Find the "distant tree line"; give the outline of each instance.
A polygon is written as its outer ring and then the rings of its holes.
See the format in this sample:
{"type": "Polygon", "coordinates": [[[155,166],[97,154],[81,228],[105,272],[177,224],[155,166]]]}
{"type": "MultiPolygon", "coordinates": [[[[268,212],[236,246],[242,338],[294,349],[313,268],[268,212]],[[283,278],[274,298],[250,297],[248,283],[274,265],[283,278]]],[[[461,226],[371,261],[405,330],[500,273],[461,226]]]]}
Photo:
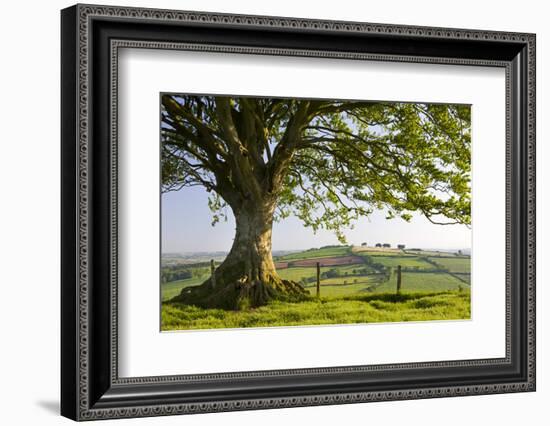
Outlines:
{"type": "Polygon", "coordinates": [[[350,246],[348,245],[334,244],[332,245],[327,245],[319,247],[313,247],[309,248],[306,250],[304,250],[304,252],[319,251],[317,250],[336,248],[348,248],[349,250],[350,246]]]}
{"type": "Polygon", "coordinates": [[[201,277],[209,273],[209,262],[202,262],[189,265],[175,265],[163,266],[161,269],[161,281],[165,283],[187,279],[195,277],[201,277]]]}

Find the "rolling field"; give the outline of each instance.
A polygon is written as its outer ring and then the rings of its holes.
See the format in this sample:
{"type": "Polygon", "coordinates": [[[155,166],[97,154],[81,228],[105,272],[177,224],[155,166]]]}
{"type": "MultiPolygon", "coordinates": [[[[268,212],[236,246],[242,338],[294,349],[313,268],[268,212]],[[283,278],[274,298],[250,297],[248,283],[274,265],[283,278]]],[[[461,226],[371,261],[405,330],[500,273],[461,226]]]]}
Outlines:
{"type": "MultiPolygon", "coordinates": [[[[404,293],[408,292],[429,291],[454,290],[458,290],[460,286],[464,287],[464,283],[458,279],[448,274],[440,273],[410,273],[404,272],[402,275],[402,285],[401,292],[404,293]]],[[[395,292],[397,281],[396,273],[388,281],[376,288],[376,292],[395,292]]]]}
{"type": "Polygon", "coordinates": [[[170,282],[161,284],[161,289],[162,301],[166,301],[176,296],[180,293],[183,288],[191,286],[199,285],[209,277],[208,275],[202,275],[204,276],[195,277],[187,279],[175,281],[170,282]]]}
{"type": "MultiPolygon", "coordinates": [[[[453,258],[457,256],[454,253],[445,251],[423,250],[406,250],[406,249],[402,251],[407,255],[420,256],[434,257],[441,258],[453,258]]],[[[471,256],[465,255],[464,256],[465,258],[469,258],[471,256]]]]}
{"type": "MultiPolygon", "coordinates": [[[[305,278],[316,277],[316,267],[293,267],[291,268],[277,269],[279,276],[283,279],[295,281],[299,281],[301,278],[305,278]]],[[[325,267],[321,267],[321,273],[326,272],[331,268],[325,267]]]]}
{"type": "Polygon", "coordinates": [[[470,258],[458,257],[460,258],[439,258],[435,257],[437,258],[432,258],[433,261],[449,270],[449,272],[460,273],[470,273],[470,258]]]}
{"type": "MultiPolygon", "coordinates": [[[[370,256],[407,256],[408,254],[404,251],[399,249],[393,248],[389,248],[367,247],[353,247],[351,251],[355,254],[366,254],[370,256]]],[[[416,256],[415,254],[410,256],[416,256]]]]}
{"type": "Polygon", "coordinates": [[[374,261],[385,266],[390,267],[397,267],[399,264],[403,267],[417,267],[423,269],[431,269],[435,268],[432,265],[421,258],[417,257],[407,256],[399,256],[395,255],[387,256],[382,256],[378,255],[374,257],[374,261]]]}
{"type": "Polygon", "coordinates": [[[301,252],[288,254],[288,255],[278,257],[275,261],[289,261],[305,259],[310,259],[326,257],[330,257],[343,256],[351,254],[351,248],[347,246],[339,246],[335,247],[329,247],[317,249],[312,249],[301,252]]]}
{"type": "Polygon", "coordinates": [[[282,256],[275,259],[278,274],[283,279],[299,282],[312,296],[311,301],[296,303],[273,302],[266,306],[246,311],[229,311],[206,309],[169,302],[185,287],[199,285],[209,277],[209,272],[194,271],[198,275],[191,278],[161,284],[162,306],[162,330],[198,328],[221,328],[324,324],[339,324],[359,322],[416,321],[434,319],[464,319],[470,317],[470,257],[435,251],[409,251],[363,247],[331,246],[282,256]],[[316,298],[316,262],[321,263],[320,274],[320,299],[316,298]],[[396,296],[397,276],[396,270],[399,264],[402,268],[401,292],[396,296]]]}
{"type": "MultiPolygon", "coordinates": [[[[376,285],[374,281],[367,278],[360,278],[357,283],[345,284],[331,284],[329,279],[328,281],[321,284],[321,297],[325,299],[330,299],[339,298],[343,296],[366,294],[366,289],[371,285],[376,285]]],[[[316,288],[315,284],[306,287],[312,297],[316,295],[316,288]]]]}
{"type": "Polygon", "coordinates": [[[323,257],[304,259],[295,260],[290,262],[286,261],[279,261],[275,262],[275,265],[278,270],[287,268],[292,267],[316,267],[317,262],[322,266],[335,266],[346,265],[361,264],[365,262],[360,256],[350,255],[347,256],[333,256],[323,257]]]}

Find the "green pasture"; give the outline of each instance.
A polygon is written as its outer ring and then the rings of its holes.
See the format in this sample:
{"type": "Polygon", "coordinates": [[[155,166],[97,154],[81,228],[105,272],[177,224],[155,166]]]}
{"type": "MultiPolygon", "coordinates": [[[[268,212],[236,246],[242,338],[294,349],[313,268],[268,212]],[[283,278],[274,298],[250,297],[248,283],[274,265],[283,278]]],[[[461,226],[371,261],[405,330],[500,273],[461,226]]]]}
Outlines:
{"type": "MultiPolygon", "coordinates": [[[[209,277],[209,271],[203,267],[203,271],[194,270],[196,277],[162,284],[162,330],[171,330],[310,325],[433,320],[462,319],[470,318],[470,292],[469,287],[470,257],[433,256],[440,252],[431,252],[430,259],[450,272],[427,272],[437,268],[425,260],[428,252],[410,252],[405,254],[396,250],[387,252],[362,250],[353,253],[360,256],[372,256],[374,263],[391,269],[389,277],[366,264],[321,267],[321,273],[336,269],[340,276],[331,278],[323,277],[320,283],[320,299],[316,298],[316,282],[309,282],[304,286],[311,296],[310,300],[297,303],[274,302],[262,307],[240,311],[228,311],[216,309],[206,309],[170,302],[173,297],[180,293],[182,288],[200,284],[209,277]],[[419,272],[402,272],[401,294],[396,295],[397,275],[395,271],[398,264],[405,268],[418,268],[419,272]]],[[[350,247],[343,246],[318,249],[288,255],[278,259],[286,261],[350,255],[350,247]]],[[[303,279],[317,277],[316,266],[308,267],[293,267],[277,270],[281,278],[299,282],[303,279]]]]}
{"type": "MultiPolygon", "coordinates": [[[[339,297],[361,294],[361,292],[365,292],[368,287],[374,282],[364,279],[360,283],[340,284],[332,285],[328,283],[321,282],[320,293],[322,298],[341,298],[339,297]]],[[[306,288],[312,296],[316,296],[316,285],[315,284],[309,285],[306,288]]]]}
{"type": "Polygon", "coordinates": [[[162,301],[168,300],[174,297],[180,293],[182,288],[192,286],[199,285],[209,277],[209,275],[200,276],[187,279],[170,282],[161,284],[161,295],[162,301]]]}
{"type": "MultiPolygon", "coordinates": [[[[294,281],[298,281],[302,278],[316,277],[317,271],[315,266],[313,267],[294,267],[282,269],[278,269],[277,272],[282,279],[294,281]]],[[[331,267],[320,267],[321,273],[328,271],[331,267]]]]}
{"type": "Polygon", "coordinates": [[[287,255],[281,256],[276,259],[278,261],[285,261],[300,260],[327,257],[343,256],[351,254],[351,248],[348,246],[341,246],[337,247],[328,247],[324,248],[307,250],[302,252],[296,253],[292,253],[287,255]]]}
{"type": "MultiPolygon", "coordinates": [[[[353,276],[349,276],[330,278],[321,279],[320,284],[321,286],[328,285],[341,285],[343,286],[353,284],[371,284],[379,281],[381,275],[377,275],[373,274],[374,275],[353,276]]],[[[317,284],[315,283],[310,284],[314,286],[317,284]]]]}
{"type": "MultiPolygon", "coordinates": [[[[401,292],[437,291],[456,290],[466,285],[462,281],[446,273],[421,273],[402,272],[401,292]]],[[[383,283],[374,290],[377,292],[387,292],[396,291],[397,281],[397,274],[394,273],[387,282],[383,283]]]]}
{"type": "Polygon", "coordinates": [[[338,299],[324,298],[297,303],[274,302],[258,308],[241,311],[229,311],[218,309],[204,309],[193,306],[167,302],[162,304],[162,331],[175,330],[229,328],[292,326],[363,323],[397,322],[439,320],[458,320],[470,318],[470,293],[465,291],[410,293],[396,295],[391,293],[371,294],[358,294],[351,296],[345,296],[338,299]]]}
{"type": "Polygon", "coordinates": [[[374,262],[381,264],[385,266],[394,268],[400,265],[403,267],[407,267],[411,268],[416,267],[423,269],[434,269],[433,265],[418,257],[406,256],[397,256],[375,256],[374,262]]]}
{"type": "Polygon", "coordinates": [[[453,257],[440,258],[434,257],[436,258],[431,258],[434,262],[449,270],[449,272],[458,273],[470,273],[471,269],[471,261],[470,257],[457,257],[451,258],[453,257]]]}
{"type": "Polygon", "coordinates": [[[416,256],[433,257],[450,257],[454,256],[454,254],[449,252],[435,251],[431,250],[427,250],[413,251],[405,249],[405,252],[410,255],[416,256]]]}
{"type": "MultiPolygon", "coordinates": [[[[321,278],[321,296],[338,297],[345,295],[360,294],[364,292],[395,292],[396,286],[396,276],[395,269],[399,264],[404,268],[419,268],[420,272],[402,272],[402,292],[455,290],[469,284],[470,257],[429,257],[436,263],[459,277],[444,272],[436,273],[421,272],[436,268],[422,257],[426,252],[419,252],[417,257],[410,253],[406,255],[397,251],[393,252],[373,251],[364,250],[354,253],[360,256],[373,256],[375,263],[391,268],[393,272],[389,280],[381,283],[383,277],[379,274],[372,274],[377,271],[367,264],[359,264],[325,267],[320,267],[321,273],[331,270],[339,271],[340,277],[321,278]],[[368,274],[360,275],[366,269],[368,274]]],[[[285,256],[283,260],[294,260],[315,258],[343,256],[349,255],[350,248],[345,246],[310,250],[285,256]]],[[[210,276],[207,272],[196,277],[167,283],[161,284],[162,300],[166,301],[179,294],[182,288],[200,284],[210,276]]],[[[300,282],[304,278],[316,277],[316,266],[310,267],[292,267],[277,270],[279,275],[282,279],[300,282]]],[[[312,281],[306,285],[310,293],[314,294],[316,283],[312,281]]]]}
{"type": "Polygon", "coordinates": [[[358,255],[366,255],[374,257],[392,257],[396,256],[400,257],[411,256],[416,256],[414,255],[410,255],[400,250],[371,250],[367,249],[358,249],[353,251],[353,254],[358,255]]]}

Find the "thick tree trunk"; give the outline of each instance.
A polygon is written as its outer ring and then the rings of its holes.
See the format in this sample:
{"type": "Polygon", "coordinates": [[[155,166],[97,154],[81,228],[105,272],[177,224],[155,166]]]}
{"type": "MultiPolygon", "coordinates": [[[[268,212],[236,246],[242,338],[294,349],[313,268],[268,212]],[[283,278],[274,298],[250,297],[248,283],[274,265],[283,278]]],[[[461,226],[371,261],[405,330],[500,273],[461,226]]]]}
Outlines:
{"type": "Polygon", "coordinates": [[[272,300],[295,301],[307,299],[308,292],[298,283],[281,279],[276,272],[272,256],[272,246],[271,242],[273,215],[273,206],[268,204],[260,206],[249,203],[234,211],[236,223],[236,233],[232,248],[223,263],[216,270],[214,280],[209,279],[199,286],[185,288],[171,301],[209,308],[238,309],[261,306],[272,300]]]}

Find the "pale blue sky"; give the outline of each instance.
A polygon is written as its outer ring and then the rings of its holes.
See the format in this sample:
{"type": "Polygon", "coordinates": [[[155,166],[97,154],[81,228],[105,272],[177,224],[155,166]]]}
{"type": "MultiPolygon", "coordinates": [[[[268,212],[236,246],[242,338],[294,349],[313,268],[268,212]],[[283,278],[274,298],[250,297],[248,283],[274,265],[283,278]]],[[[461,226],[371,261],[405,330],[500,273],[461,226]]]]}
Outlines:
{"type": "MultiPolygon", "coordinates": [[[[211,227],[211,213],[207,204],[208,194],[202,187],[182,188],[176,192],[170,192],[162,195],[161,221],[162,225],[162,253],[216,251],[229,251],[235,231],[234,218],[228,208],[228,221],[219,223],[215,226],[211,227]]],[[[386,220],[383,212],[375,212],[368,218],[361,218],[356,224],[354,229],[345,232],[348,243],[358,245],[364,242],[373,245],[378,242],[395,245],[402,243],[409,247],[451,249],[465,249],[471,247],[471,230],[463,225],[434,225],[419,215],[415,215],[409,224],[401,219],[386,220]]],[[[291,217],[273,225],[273,250],[297,250],[339,243],[333,233],[326,231],[319,231],[315,235],[311,229],[303,226],[299,219],[291,217]]]]}

